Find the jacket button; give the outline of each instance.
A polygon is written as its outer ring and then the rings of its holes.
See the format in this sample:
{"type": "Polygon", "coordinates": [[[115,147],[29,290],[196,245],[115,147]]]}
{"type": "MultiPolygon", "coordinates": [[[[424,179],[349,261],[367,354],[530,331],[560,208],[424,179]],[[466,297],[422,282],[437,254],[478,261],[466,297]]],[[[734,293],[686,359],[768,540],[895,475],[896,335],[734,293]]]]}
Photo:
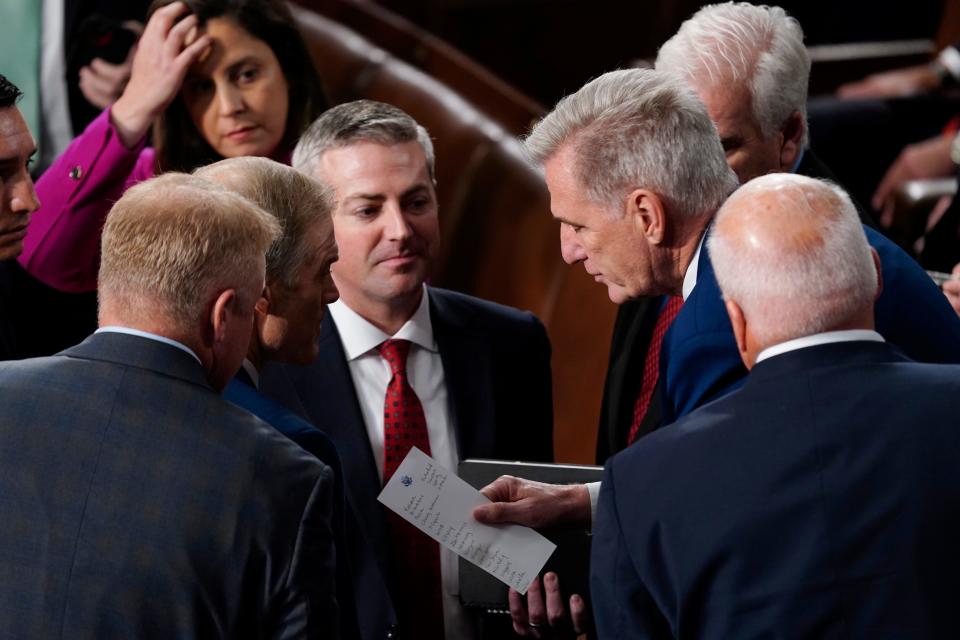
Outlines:
{"type": "Polygon", "coordinates": [[[396,640],[400,637],[399,632],[398,625],[392,624],[387,627],[385,639],[388,640],[396,640]]]}
{"type": "Polygon", "coordinates": [[[69,173],[69,177],[74,180],[78,180],[82,177],[83,173],[82,167],[78,165],[71,169],[69,173]]]}

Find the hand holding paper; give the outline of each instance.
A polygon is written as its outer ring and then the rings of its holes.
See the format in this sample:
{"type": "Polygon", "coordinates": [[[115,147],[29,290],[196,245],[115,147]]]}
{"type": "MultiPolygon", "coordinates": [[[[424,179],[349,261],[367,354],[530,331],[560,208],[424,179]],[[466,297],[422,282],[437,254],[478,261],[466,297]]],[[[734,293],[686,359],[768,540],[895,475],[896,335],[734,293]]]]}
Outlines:
{"type": "Polygon", "coordinates": [[[471,515],[474,507],[490,502],[482,494],[418,449],[413,447],[378,497],[379,501],[447,548],[484,569],[520,593],[524,593],[541,570],[556,546],[534,530],[517,525],[486,525],[475,521],[471,515]]]}

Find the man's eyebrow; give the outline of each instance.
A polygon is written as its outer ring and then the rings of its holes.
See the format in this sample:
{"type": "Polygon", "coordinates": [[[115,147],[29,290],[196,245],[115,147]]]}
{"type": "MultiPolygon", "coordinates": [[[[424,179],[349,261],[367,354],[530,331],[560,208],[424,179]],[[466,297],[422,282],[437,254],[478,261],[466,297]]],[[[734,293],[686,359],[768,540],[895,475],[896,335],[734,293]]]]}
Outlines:
{"type": "MultiPolygon", "coordinates": [[[[19,164],[23,162],[23,156],[19,155],[0,157],[0,164],[19,164]]],[[[25,160],[28,162],[36,156],[38,152],[38,149],[35,145],[27,155],[25,160]]]]}
{"type": "Polygon", "coordinates": [[[355,194],[350,194],[343,198],[344,201],[353,200],[364,200],[379,201],[383,201],[387,198],[382,194],[376,194],[354,193],[355,194]]]}

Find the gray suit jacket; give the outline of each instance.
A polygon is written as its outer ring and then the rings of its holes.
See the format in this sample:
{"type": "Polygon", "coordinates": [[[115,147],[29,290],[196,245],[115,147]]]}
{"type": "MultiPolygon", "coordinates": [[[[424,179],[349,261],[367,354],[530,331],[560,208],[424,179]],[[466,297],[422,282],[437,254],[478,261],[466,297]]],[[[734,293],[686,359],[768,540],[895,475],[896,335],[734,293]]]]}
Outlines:
{"type": "Polygon", "coordinates": [[[222,399],[206,382],[204,369],[186,353],[156,341],[128,335],[95,334],[78,346],[49,358],[0,364],[0,618],[0,638],[152,638],[335,637],[334,560],[330,526],[332,474],[330,469],[257,418],[222,399]]]}

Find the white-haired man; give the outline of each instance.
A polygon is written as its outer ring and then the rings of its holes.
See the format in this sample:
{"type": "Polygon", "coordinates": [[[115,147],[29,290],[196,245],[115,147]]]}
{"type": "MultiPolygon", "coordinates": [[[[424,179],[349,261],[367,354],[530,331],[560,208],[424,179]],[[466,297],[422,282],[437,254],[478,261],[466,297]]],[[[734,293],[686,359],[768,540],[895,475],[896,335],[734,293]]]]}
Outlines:
{"type": "Polygon", "coordinates": [[[720,210],[707,244],[743,362],[751,371],[744,387],[643,439],[608,462],[593,535],[591,588],[599,637],[872,637],[883,634],[905,637],[948,637],[957,629],[954,596],[960,587],[960,555],[954,542],[960,533],[960,475],[953,454],[960,446],[954,418],[960,407],[960,366],[913,363],[874,331],[874,299],[881,293],[879,259],[867,242],[850,199],[839,188],[810,178],[781,174],[758,178],[738,190],[720,210]]]}
{"type": "MultiPolygon", "coordinates": [[[[835,180],[831,171],[821,163],[808,147],[806,106],[810,61],[800,24],[780,7],[731,2],[704,6],[681,25],[679,31],[660,47],[654,68],[682,78],[706,105],[707,111],[718,131],[728,164],[736,173],[741,183],[769,172],[788,172],[835,180]]],[[[658,328],[669,326],[676,308],[664,304],[663,298],[644,298],[622,305],[618,311],[604,393],[597,445],[598,464],[642,435],[656,429],[662,422],[657,385],[660,378],[650,363],[657,360],[658,328]]],[[[858,206],[863,223],[874,226],[871,216],[858,206]]]]}
{"type": "Polygon", "coordinates": [[[307,368],[285,368],[289,381],[264,371],[263,390],[304,413],[333,439],[342,454],[348,495],[374,551],[366,556],[370,570],[355,575],[368,595],[361,623],[364,638],[382,638],[386,635],[424,639],[473,637],[474,621],[459,604],[456,556],[388,512],[375,499],[413,444],[450,469],[467,457],[531,460],[552,460],[552,403],[548,340],[542,324],[533,315],[425,284],[439,241],[439,222],[433,178],[433,145],[425,129],[399,108],[373,101],[356,101],[328,109],[303,135],[294,153],[294,166],[330,186],[335,191],[334,229],[340,257],[332,269],[341,300],[328,306],[329,315],[321,328],[319,355],[307,368]],[[401,420],[395,402],[409,405],[409,418],[401,420]],[[386,600],[380,597],[384,582],[390,587],[386,600]]]}
{"type": "Polygon", "coordinates": [[[10,637],[120,637],[146,634],[172,638],[271,637],[335,637],[337,613],[334,589],[334,553],[330,531],[332,471],[266,424],[218,395],[239,367],[247,349],[264,280],[264,253],[279,230],[273,218],[241,197],[199,178],[171,173],[130,188],[112,208],[104,226],[99,281],[99,330],[83,343],[53,357],[0,364],[0,489],[4,526],[0,526],[0,616],[10,637]]]}

